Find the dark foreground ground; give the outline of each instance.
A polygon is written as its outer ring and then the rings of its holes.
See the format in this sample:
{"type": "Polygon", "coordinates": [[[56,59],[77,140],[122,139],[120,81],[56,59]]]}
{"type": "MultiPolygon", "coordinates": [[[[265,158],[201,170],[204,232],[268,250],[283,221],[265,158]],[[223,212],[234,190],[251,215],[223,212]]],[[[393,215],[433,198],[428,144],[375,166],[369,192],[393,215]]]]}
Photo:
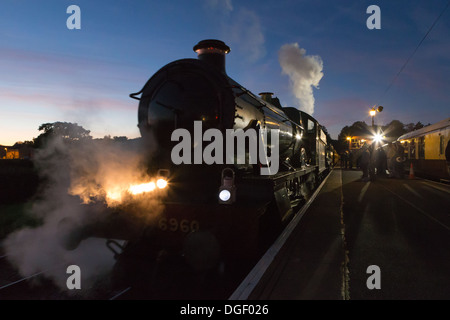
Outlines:
{"type": "Polygon", "coordinates": [[[356,170],[342,170],[338,168],[333,170],[320,193],[308,210],[284,247],[249,298],[254,299],[285,300],[314,300],[318,299],[347,300],[391,300],[450,299],[450,186],[419,179],[397,179],[379,178],[371,182],[361,182],[361,172],[356,170]]]}
{"type": "MultiPolygon", "coordinates": [[[[369,182],[361,182],[359,171],[336,168],[332,172],[319,194],[304,215],[290,237],[250,296],[250,300],[324,300],[373,300],[378,299],[387,300],[450,299],[450,186],[419,179],[394,179],[382,178],[369,182]],[[371,288],[375,283],[379,287],[371,288]]],[[[71,295],[59,290],[50,282],[38,276],[38,283],[25,281],[0,291],[0,299],[109,299],[120,293],[117,299],[170,299],[170,296],[143,296],[140,291],[132,290],[125,286],[110,291],[106,280],[101,287],[94,288],[85,295],[71,295]]],[[[196,286],[203,281],[203,295],[175,296],[185,299],[227,299],[232,291],[227,288],[221,296],[206,278],[197,278],[191,285],[196,286]]],[[[4,256],[0,261],[0,288],[22,278],[4,256]]],[[[20,211],[29,204],[25,202],[21,204],[3,204],[1,208],[6,208],[10,211],[20,211]]],[[[0,250],[0,258],[5,253],[0,250]]],[[[178,273],[179,280],[184,278],[178,273]]]]}

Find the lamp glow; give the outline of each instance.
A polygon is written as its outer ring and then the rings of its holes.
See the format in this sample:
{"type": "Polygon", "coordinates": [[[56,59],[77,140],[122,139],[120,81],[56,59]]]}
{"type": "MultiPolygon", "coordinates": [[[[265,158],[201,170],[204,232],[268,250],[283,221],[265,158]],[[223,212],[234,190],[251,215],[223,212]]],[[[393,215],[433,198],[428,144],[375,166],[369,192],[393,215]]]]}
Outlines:
{"type": "Polygon", "coordinates": [[[128,188],[129,192],[134,195],[140,194],[153,191],[155,188],[155,183],[153,182],[149,182],[151,183],[145,183],[137,185],[133,185],[128,188]]]}
{"type": "Polygon", "coordinates": [[[383,138],[382,135],[378,134],[375,134],[373,138],[374,140],[374,142],[381,142],[383,138]]]}
{"type": "Polygon", "coordinates": [[[219,199],[222,201],[226,202],[227,201],[231,198],[231,194],[229,190],[224,190],[220,191],[219,195],[219,199]]]}
{"type": "Polygon", "coordinates": [[[156,185],[159,189],[163,189],[166,188],[167,184],[168,184],[166,180],[161,178],[157,180],[156,185]]]}

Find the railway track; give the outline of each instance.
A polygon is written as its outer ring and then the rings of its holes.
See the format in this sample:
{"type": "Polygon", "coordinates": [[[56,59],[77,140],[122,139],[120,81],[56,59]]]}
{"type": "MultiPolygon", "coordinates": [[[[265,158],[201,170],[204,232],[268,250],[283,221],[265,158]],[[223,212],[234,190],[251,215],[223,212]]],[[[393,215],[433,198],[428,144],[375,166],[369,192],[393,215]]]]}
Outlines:
{"type": "MultiPolygon", "coordinates": [[[[2,255],[0,259],[0,300],[113,300],[136,299],[170,299],[175,294],[179,294],[182,290],[185,298],[189,298],[189,293],[183,291],[186,287],[175,291],[173,286],[169,289],[148,290],[140,284],[133,286],[134,282],[121,282],[120,285],[111,285],[111,274],[105,275],[104,279],[99,279],[89,287],[82,287],[81,290],[71,290],[59,287],[48,277],[49,273],[55,274],[57,273],[66,278],[69,276],[66,272],[68,264],[64,264],[58,265],[53,268],[37,272],[23,277],[19,272],[8,260],[6,255],[2,255]]],[[[192,296],[207,297],[209,293],[201,292],[203,293],[194,292],[192,296]]],[[[142,283],[146,283],[147,279],[142,279],[142,283]]],[[[163,287],[158,284],[158,288],[163,287]]]]}
{"type": "Polygon", "coordinates": [[[80,293],[64,290],[58,287],[44,275],[48,272],[55,271],[63,273],[66,269],[64,264],[57,266],[53,269],[49,269],[34,273],[27,276],[23,276],[11,265],[7,259],[8,255],[4,254],[0,256],[0,300],[82,300],[86,299],[109,300],[114,300],[121,299],[131,292],[132,287],[126,287],[122,289],[117,289],[113,290],[94,287],[89,288],[80,293]]]}

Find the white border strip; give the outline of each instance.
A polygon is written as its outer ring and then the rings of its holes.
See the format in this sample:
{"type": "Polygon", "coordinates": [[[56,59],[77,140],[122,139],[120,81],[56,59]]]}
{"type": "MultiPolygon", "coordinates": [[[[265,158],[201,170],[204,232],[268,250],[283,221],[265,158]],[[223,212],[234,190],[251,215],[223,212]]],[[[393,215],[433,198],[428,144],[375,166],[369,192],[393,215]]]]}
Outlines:
{"type": "Polygon", "coordinates": [[[307,202],[293,218],[281,234],[274,243],[257,263],[246,277],[229,298],[228,300],[247,300],[277,255],[280,250],[283,246],[311,204],[317,196],[333,171],[333,169],[327,176],[307,202]]]}

